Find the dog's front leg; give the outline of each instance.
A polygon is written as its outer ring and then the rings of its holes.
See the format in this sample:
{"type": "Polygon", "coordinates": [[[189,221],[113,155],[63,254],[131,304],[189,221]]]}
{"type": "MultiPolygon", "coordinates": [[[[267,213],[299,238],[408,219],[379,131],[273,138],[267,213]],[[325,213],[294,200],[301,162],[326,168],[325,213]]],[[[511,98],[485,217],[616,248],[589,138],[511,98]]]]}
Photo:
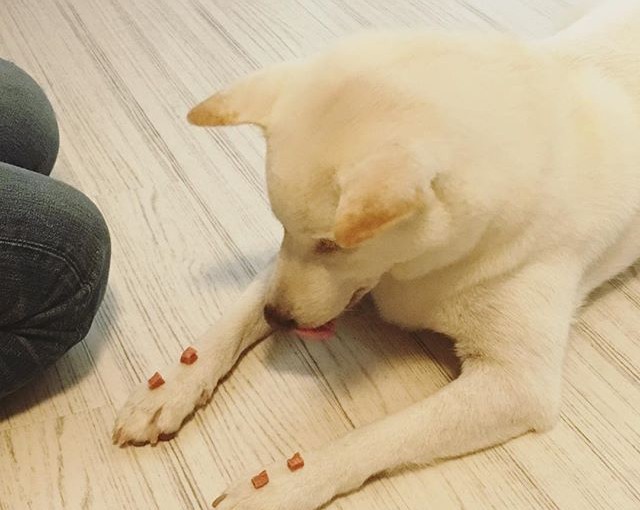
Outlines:
{"type": "Polygon", "coordinates": [[[428,463],[465,454],[498,444],[531,430],[542,430],[551,426],[556,419],[559,401],[562,362],[574,301],[574,288],[544,289],[532,282],[511,289],[501,296],[499,292],[488,296],[483,305],[473,301],[460,307],[470,313],[458,343],[463,363],[461,376],[432,396],[397,414],[359,429],[319,450],[304,452],[305,466],[300,471],[289,472],[283,459],[267,467],[270,482],[258,491],[252,487],[248,476],[230,486],[217,502],[215,510],[313,510],[338,495],[354,490],[375,474],[408,464],[428,463]]]}
{"type": "Polygon", "coordinates": [[[186,417],[209,400],[218,382],[231,368],[245,349],[270,335],[272,331],[263,316],[267,284],[271,273],[269,268],[253,281],[232,309],[196,343],[199,358],[193,365],[185,365],[178,362],[159,370],[166,383],[151,391],[145,382],[136,387],[118,414],[114,428],[113,439],[115,444],[157,442],[160,436],[172,434],[178,430],[186,417]]]}
{"type": "Polygon", "coordinates": [[[458,379],[435,395],[397,414],[356,430],[317,451],[301,452],[306,464],[300,471],[290,472],[284,459],[266,467],[270,480],[265,487],[257,490],[252,487],[249,473],[242,479],[231,485],[218,501],[217,510],[314,510],[336,496],[354,490],[375,474],[404,465],[431,462],[440,459],[458,456],[497,444],[535,428],[537,419],[548,412],[547,403],[535,396],[526,383],[518,380],[509,370],[477,362],[473,368],[468,367],[458,379]]]}

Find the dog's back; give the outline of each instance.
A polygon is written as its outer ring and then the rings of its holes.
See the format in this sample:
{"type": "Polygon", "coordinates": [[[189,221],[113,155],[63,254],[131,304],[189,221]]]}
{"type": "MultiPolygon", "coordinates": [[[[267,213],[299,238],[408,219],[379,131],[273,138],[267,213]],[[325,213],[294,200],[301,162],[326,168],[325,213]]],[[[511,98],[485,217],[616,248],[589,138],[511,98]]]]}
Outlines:
{"type": "MultiPolygon", "coordinates": [[[[613,135],[605,146],[608,164],[601,164],[603,174],[611,175],[606,181],[611,184],[610,195],[617,197],[616,206],[624,201],[629,215],[625,221],[611,223],[611,219],[605,219],[607,224],[627,224],[621,232],[615,228],[617,240],[608,237],[604,244],[608,246],[586,272],[582,291],[587,292],[626,268],[640,256],[640,216],[637,211],[638,205],[640,164],[635,149],[640,136],[639,124],[640,114],[640,0],[611,0],[601,2],[574,23],[555,35],[541,42],[542,46],[559,56],[571,65],[590,68],[598,75],[618,86],[619,90],[610,90],[608,95],[598,84],[586,89],[585,99],[600,109],[600,129],[603,134],[613,135]],[[629,107],[624,112],[620,107],[618,114],[609,115],[606,123],[607,112],[612,113],[611,103],[617,100],[624,101],[619,92],[626,94],[629,107]],[[625,128],[621,126],[623,119],[629,123],[625,128]]],[[[590,166],[590,155],[587,160],[583,160],[578,173],[590,166]]],[[[592,240],[595,245],[599,242],[600,236],[592,240]]],[[[627,215],[621,214],[620,220],[627,215]]]]}
{"type": "Polygon", "coordinates": [[[550,45],[558,52],[575,61],[590,63],[604,70],[607,75],[619,81],[640,105],[640,0],[614,0],[602,2],[574,23],[543,43],[550,45]]]}

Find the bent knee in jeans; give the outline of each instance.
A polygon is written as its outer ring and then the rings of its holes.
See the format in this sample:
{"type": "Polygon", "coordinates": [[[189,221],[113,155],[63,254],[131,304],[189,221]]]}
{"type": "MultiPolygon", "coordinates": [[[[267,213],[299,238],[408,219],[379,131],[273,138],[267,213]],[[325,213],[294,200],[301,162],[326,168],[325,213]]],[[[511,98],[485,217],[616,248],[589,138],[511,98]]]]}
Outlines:
{"type": "Polygon", "coordinates": [[[35,173],[0,163],[0,216],[4,221],[0,225],[0,397],[23,385],[40,371],[52,363],[87,334],[105,291],[109,270],[110,252],[110,241],[108,229],[100,212],[92,202],[80,192],[62,183],[35,173]]]}
{"type": "Polygon", "coordinates": [[[0,161],[46,175],[50,174],[57,156],[59,143],[59,132],[54,112],[48,99],[37,83],[24,71],[10,62],[0,59],[0,161]]]}

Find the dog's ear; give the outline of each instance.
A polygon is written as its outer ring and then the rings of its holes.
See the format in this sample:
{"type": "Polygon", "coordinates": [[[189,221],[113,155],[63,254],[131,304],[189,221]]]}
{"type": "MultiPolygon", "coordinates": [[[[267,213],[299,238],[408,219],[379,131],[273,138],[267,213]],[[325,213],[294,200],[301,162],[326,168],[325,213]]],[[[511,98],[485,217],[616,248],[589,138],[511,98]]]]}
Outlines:
{"type": "Polygon", "coordinates": [[[295,62],[287,62],[270,67],[252,74],[237,82],[228,88],[215,94],[194,107],[188,114],[187,118],[190,123],[199,126],[219,126],[243,124],[254,124],[263,128],[267,127],[269,116],[274,104],[280,96],[284,88],[299,64],[295,62]]]}
{"type": "Polygon", "coordinates": [[[424,208],[426,191],[430,184],[431,174],[425,161],[420,161],[417,154],[398,145],[392,145],[351,167],[339,171],[338,182],[341,192],[335,219],[334,234],[337,244],[344,248],[352,248],[410,217],[424,208]]]}

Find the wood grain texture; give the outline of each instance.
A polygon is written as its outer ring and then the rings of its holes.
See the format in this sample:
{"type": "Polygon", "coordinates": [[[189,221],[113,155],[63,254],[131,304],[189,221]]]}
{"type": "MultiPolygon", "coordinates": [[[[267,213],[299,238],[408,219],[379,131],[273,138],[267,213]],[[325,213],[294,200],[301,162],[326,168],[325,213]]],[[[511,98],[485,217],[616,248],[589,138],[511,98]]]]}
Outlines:
{"type": "MultiPolygon", "coordinates": [[[[560,0],[325,0],[24,0],[3,2],[0,20],[0,55],[21,65],[44,86],[58,112],[63,142],[55,176],[79,188],[96,201],[110,224],[113,240],[112,276],[108,293],[90,335],[36,383],[0,403],[0,509],[150,509],[205,508],[234,477],[298,450],[311,448],[422,399],[455,377],[457,367],[449,343],[435,335],[409,335],[377,321],[365,305],[363,314],[345,317],[337,339],[329,343],[304,343],[287,336],[274,337],[250,352],[217,391],[211,404],[192,419],[174,441],[153,447],[119,449],[110,444],[110,430],[116,407],[123,402],[131,386],[174,358],[218,317],[277,248],[281,230],[270,213],[264,190],[262,140],[253,129],[196,130],[183,121],[189,108],[221,85],[264,65],[317,50],[335,38],[366,27],[432,27],[514,31],[525,36],[549,35],[577,2],[560,0]]],[[[328,508],[349,510],[424,509],[638,509],[640,502],[640,281],[632,271],[599,291],[576,324],[567,358],[562,416],[557,428],[545,435],[528,435],[503,446],[430,468],[404,470],[369,482],[363,490],[333,502],[328,508]]]]}

